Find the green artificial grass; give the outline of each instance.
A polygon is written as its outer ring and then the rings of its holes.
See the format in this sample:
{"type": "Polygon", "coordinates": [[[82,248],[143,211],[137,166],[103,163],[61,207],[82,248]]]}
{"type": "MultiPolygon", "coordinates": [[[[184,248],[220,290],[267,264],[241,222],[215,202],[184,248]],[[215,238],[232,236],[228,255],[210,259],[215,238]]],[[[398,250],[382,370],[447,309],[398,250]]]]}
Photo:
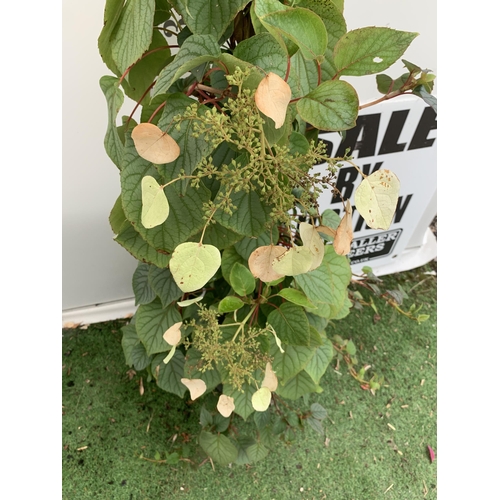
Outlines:
{"type": "MultiPolygon", "coordinates": [[[[120,328],[126,321],[114,321],[90,325],[85,329],[63,330],[62,351],[63,416],[62,443],[63,500],[75,500],[91,498],[125,500],[155,500],[168,498],[258,500],[314,499],[357,500],[392,499],[396,500],[433,499],[437,497],[437,459],[431,463],[427,446],[431,446],[437,455],[436,277],[423,273],[436,268],[433,263],[416,270],[383,278],[384,286],[395,289],[399,283],[410,296],[403,305],[407,309],[413,302],[423,305],[421,313],[430,315],[430,319],[419,325],[398,313],[379,299],[374,299],[381,319],[377,320],[373,309],[353,310],[347,318],[338,322],[334,333],[354,341],[360,365],[371,364],[370,370],[385,377],[385,386],[374,396],[349,375],[345,365],[340,365],[339,372],[331,364],[322,380],[323,393],[311,395],[308,405],[316,401],[328,410],[328,418],[323,421],[325,436],[315,432],[309,425],[297,430],[288,442],[278,441],[265,459],[248,466],[212,466],[196,442],[200,430],[198,401],[191,404],[161,390],[141,372],[134,375],[126,365],[122,354],[120,328]],[[142,373],[145,392],[142,396],[138,390],[142,373]],[[186,459],[167,464],[167,456],[186,459]]],[[[239,418],[238,430],[242,436],[248,426],[239,418]]]]}

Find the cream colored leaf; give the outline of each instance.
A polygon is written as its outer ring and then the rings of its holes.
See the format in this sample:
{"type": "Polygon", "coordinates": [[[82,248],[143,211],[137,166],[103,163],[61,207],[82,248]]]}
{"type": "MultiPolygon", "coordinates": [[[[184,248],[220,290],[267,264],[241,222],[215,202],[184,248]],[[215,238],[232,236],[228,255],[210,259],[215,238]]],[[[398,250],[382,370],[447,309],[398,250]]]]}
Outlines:
{"type": "Polygon", "coordinates": [[[169,204],[163,189],[152,176],[144,176],[141,181],[142,208],[141,215],[141,221],[144,227],[148,229],[155,227],[163,223],[168,218],[169,212],[169,204]]]}
{"type": "Polygon", "coordinates": [[[229,417],[234,410],[235,409],[234,398],[231,397],[223,394],[221,394],[218,401],[217,408],[220,414],[225,417],[229,417]]]}
{"type": "Polygon", "coordinates": [[[336,234],[334,241],[334,249],[337,254],[342,256],[347,255],[350,251],[352,241],[353,237],[352,216],[352,210],[349,199],[347,200],[345,209],[345,213],[337,229],[336,234]]]}
{"type": "Polygon", "coordinates": [[[266,365],[265,376],[263,381],[261,385],[261,387],[266,387],[272,392],[276,391],[276,390],[278,386],[278,380],[276,375],[272,368],[272,367],[271,363],[267,362],[266,365]]]}
{"type": "Polygon", "coordinates": [[[182,322],[177,322],[165,331],[163,338],[169,345],[174,346],[178,344],[181,338],[181,330],[182,322]]]}
{"type": "Polygon", "coordinates": [[[252,252],[248,260],[249,268],[255,278],[257,278],[264,282],[270,282],[278,279],[286,275],[277,273],[272,266],[274,259],[285,253],[287,249],[284,247],[272,245],[259,247],[252,252]]]}
{"type": "Polygon", "coordinates": [[[375,172],[363,180],[357,189],[355,195],[355,202],[356,208],[364,219],[369,227],[376,229],[389,229],[396,208],[399,194],[400,184],[399,180],[395,174],[389,170],[383,169],[375,172]]]}
{"type": "Polygon", "coordinates": [[[177,302],[177,305],[180,307],[188,307],[188,306],[201,301],[204,297],[205,295],[205,291],[203,291],[203,293],[197,297],[190,299],[182,301],[177,302]]]}
{"type": "Polygon", "coordinates": [[[270,404],[271,398],[271,392],[269,388],[265,387],[262,387],[254,393],[251,400],[254,410],[261,412],[266,411],[270,404]]]}
{"type": "Polygon", "coordinates": [[[143,158],[155,164],[163,164],[172,162],[180,156],[180,148],[174,139],[155,125],[151,123],[141,123],[134,128],[131,135],[136,149],[139,155],[143,158]]]}
{"type": "Polygon", "coordinates": [[[322,239],[318,233],[316,228],[312,225],[307,223],[301,223],[299,226],[299,230],[302,241],[304,247],[308,248],[311,252],[313,257],[311,265],[308,271],[312,271],[321,265],[324,255],[325,247],[324,243],[322,239]]]}
{"type": "Polygon", "coordinates": [[[201,379],[193,379],[181,378],[181,383],[189,389],[190,393],[191,399],[194,400],[201,396],[206,390],[206,386],[205,382],[201,379]]]}
{"type": "Polygon", "coordinates": [[[273,270],[281,275],[292,276],[308,272],[313,262],[314,256],[309,248],[302,246],[297,246],[287,250],[287,251],[280,256],[274,259],[272,266],[273,270]]]}
{"type": "Polygon", "coordinates": [[[274,73],[270,72],[263,79],[258,86],[255,95],[255,101],[258,109],[265,115],[274,120],[276,129],[281,128],[284,123],[286,116],[287,108],[292,96],[290,86],[279,76],[274,73]]]}
{"type": "Polygon", "coordinates": [[[281,340],[280,340],[271,324],[268,323],[267,325],[267,329],[271,331],[275,338],[276,344],[282,354],[285,352],[282,346],[281,340]]]}

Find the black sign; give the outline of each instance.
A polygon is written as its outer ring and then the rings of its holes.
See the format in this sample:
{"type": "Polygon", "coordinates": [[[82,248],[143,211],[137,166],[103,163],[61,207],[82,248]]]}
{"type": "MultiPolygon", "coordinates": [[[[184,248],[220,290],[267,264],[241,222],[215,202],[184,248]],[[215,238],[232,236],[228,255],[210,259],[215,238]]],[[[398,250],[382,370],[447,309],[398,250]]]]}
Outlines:
{"type": "Polygon", "coordinates": [[[353,264],[364,262],[389,255],[393,250],[403,230],[401,228],[368,236],[357,238],[352,241],[351,247],[351,251],[348,256],[352,265],[353,264]]]}

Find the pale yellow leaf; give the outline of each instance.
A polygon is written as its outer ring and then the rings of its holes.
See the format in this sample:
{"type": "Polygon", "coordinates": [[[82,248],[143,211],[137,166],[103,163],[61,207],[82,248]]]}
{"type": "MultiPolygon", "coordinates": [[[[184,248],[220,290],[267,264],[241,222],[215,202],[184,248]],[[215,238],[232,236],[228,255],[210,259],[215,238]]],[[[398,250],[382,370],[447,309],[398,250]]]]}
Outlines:
{"type": "Polygon", "coordinates": [[[181,338],[181,330],[182,322],[178,322],[176,323],[166,330],[163,336],[164,339],[169,345],[174,346],[178,344],[181,338]]]}
{"type": "Polygon", "coordinates": [[[336,234],[334,241],[334,249],[337,254],[342,256],[347,255],[350,251],[352,241],[353,237],[352,216],[352,210],[349,199],[347,200],[345,209],[345,213],[337,229],[336,234]]]}
{"type": "Polygon", "coordinates": [[[321,265],[324,255],[325,247],[324,243],[322,239],[318,233],[316,228],[312,225],[307,223],[301,223],[299,226],[299,230],[302,241],[304,246],[310,250],[312,254],[312,261],[311,265],[307,271],[311,271],[315,269],[321,265]]]}
{"type": "Polygon", "coordinates": [[[264,282],[270,282],[279,279],[285,275],[280,274],[275,271],[272,266],[273,260],[286,252],[286,248],[279,246],[270,245],[259,247],[252,252],[248,260],[249,268],[255,278],[257,278],[264,282]]]}
{"type": "Polygon", "coordinates": [[[217,408],[220,414],[225,417],[229,417],[234,410],[235,409],[234,398],[231,397],[223,394],[221,394],[218,401],[217,408]]]}
{"type": "Polygon", "coordinates": [[[386,169],[382,169],[375,172],[363,180],[357,189],[355,195],[355,202],[356,208],[364,219],[369,227],[375,229],[383,229],[385,230],[389,228],[397,206],[400,186],[399,180],[394,173],[386,169]]]}
{"type": "Polygon", "coordinates": [[[205,382],[201,379],[193,379],[181,378],[181,383],[189,389],[191,398],[193,400],[197,399],[200,396],[206,391],[206,386],[205,382]]]}
{"type": "Polygon", "coordinates": [[[286,117],[287,107],[291,99],[292,93],[289,85],[279,76],[274,73],[270,72],[263,79],[258,86],[255,95],[255,100],[257,107],[263,114],[272,119],[275,123],[275,128],[278,129],[283,125],[286,117]]]}
{"type": "Polygon", "coordinates": [[[134,128],[131,135],[136,149],[139,155],[143,158],[155,164],[162,164],[171,162],[178,158],[180,154],[180,148],[174,139],[155,125],[151,123],[141,123],[134,128]]]}
{"type": "Polygon", "coordinates": [[[158,183],[154,177],[150,176],[144,176],[141,181],[142,210],[141,211],[141,221],[144,227],[148,229],[155,227],[163,223],[168,218],[169,212],[169,204],[162,187],[158,183]]]}
{"type": "Polygon", "coordinates": [[[262,387],[254,393],[251,400],[254,410],[261,412],[266,411],[270,404],[271,398],[271,392],[269,388],[265,387],[262,387]]]}
{"type": "Polygon", "coordinates": [[[261,387],[266,387],[272,392],[276,391],[276,390],[278,386],[278,381],[277,377],[275,373],[272,369],[272,367],[271,363],[267,362],[266,365],[265,376],[263,382],[262,381],[261,387]]]}
{"type": "Polygon", "coordinates": [[[308,272],[313,262],[314,257],[310,249],[303,246],[297,246],[289,249],[279,257],[275,258],[272,264],[274,271],[282,275],[289,276],[294,276],[308,272]]]}
{"type": "MultiPolygon", "coordinates": [[[[169,362],[173,357],[175,353],[177,347],[173,346],[166,357],[163,359],[163,363],[166,364],[170,363],[169,362]]],[[[159,372],[159,364],[157,367],[157,368],[159,372]]]]}

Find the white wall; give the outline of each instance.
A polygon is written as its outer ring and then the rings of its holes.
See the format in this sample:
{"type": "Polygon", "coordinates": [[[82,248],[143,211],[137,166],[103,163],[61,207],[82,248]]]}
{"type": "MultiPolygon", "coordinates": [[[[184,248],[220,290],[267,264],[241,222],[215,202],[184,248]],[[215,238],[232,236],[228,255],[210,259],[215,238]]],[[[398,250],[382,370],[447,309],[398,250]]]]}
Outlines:
{"type": "MultiPolygon", "coordinates": [[[[119,193],[119,171],[104,152],[103,143],[107,120],[106,102],[98,84],[100,76],[111,73],[102,62],[97,47],[97,41],[102,25],[104,0],[88,0],[81,2],[66,0],[63,4],[63,233],[63,311],[133,298],[131,279],[136,264],[134,259],[119,245],[113,241],[113,235],[108,222],[108,215],[119,193]]],[[[420,33],[408,50],[404,57],[414,63],[437,72],[436,4],[435,0],[422,0],[418,3],[411,0],[345,0],[345,15],[349,29],[367,26],[383,26],[420,33]]],[[[374,86],[375,76],[354,79],[362,103],[381,97],[374,86]]],[[[398,77],[404,71],[401,64],[385,72],[398,77]]],[[[125,115],[132,109],[131,103],[126,103],[122,110],[125,115]]],[[[78,319],[78,312],[66,313],[67,318],[78,319]]]]}

